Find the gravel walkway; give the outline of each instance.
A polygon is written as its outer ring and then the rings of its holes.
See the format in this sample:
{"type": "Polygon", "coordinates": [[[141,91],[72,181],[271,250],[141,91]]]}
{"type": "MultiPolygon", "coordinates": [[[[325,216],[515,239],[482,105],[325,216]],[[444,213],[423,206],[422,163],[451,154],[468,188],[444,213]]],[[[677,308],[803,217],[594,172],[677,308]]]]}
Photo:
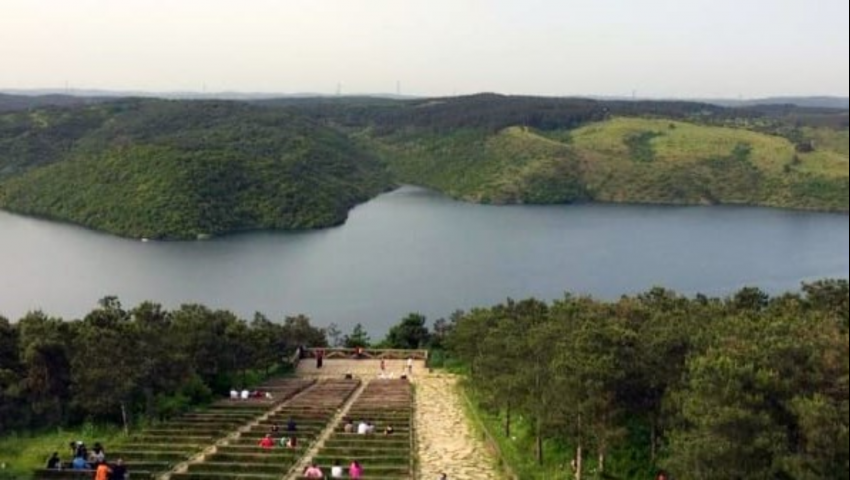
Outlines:
{"type": "Polygon", "coordinates": [[[420,480],[438,480],[440,473],[446,473],[449,480],[493,480],[501,477],[493,466],[493,461],[478,438],[474,434],[463,409],[462,400],[457,391],[457,379],[451,376],[435,375],[423,375],[415,378],[416,390],[416,422],[417,443],[420,466],[420,480]]]}

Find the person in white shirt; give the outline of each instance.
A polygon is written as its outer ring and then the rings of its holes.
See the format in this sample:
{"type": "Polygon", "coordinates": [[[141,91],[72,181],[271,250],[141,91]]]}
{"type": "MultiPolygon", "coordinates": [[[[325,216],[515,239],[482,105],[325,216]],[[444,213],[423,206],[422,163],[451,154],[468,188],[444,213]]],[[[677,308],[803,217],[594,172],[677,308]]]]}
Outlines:
{"type": "Polygon", "coordinates": [[[244,400],[248,400],[250,396],[250,392],[246,389],[241,391],[241,399],[244,400]]]}
{"type": "Polygon", "coordinates": [[[412,374],[413,365],[413,361],[412,357],[408,357],[407,362],[407,368],[409,376],[411,374],[412,374]]]}
{"type": "Polygon", "coordinates": [[[342,466],[341,465],[339,460],[336,460],[333,465],[331,469],[331,478],[344,478],[344,470],[342,466]]]}
{"type": "Polygon", "coordinates": [[[369,433],[369,426],[365,421],[361,421],[358,425],[357,432],[357,434],[361,435],[365,435],[369,433]]]}
{"type": "Polygon", "coordinates": [[[239,393],[237,390],[233,389],[231,389],[230,394],[230,399],[234,400],[239,399],[239,393]]]}

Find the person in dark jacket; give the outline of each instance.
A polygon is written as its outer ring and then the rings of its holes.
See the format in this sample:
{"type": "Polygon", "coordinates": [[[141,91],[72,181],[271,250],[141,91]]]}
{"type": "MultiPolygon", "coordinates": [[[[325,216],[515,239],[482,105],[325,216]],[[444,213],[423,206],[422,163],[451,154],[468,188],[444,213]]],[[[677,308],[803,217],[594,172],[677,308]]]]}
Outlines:
{"type": "Polygon", "coordinates": [[[61,461],[58,452],[54,452],[48,460],[46,465],[46,469],[51,470],[61,470],[61,461]]]}
{"type": "Polygon", "coordinates": [[[126,480],[127,476],[127,469],[122,459],[119,458],[111,468],[111,474],[109,478],[111,480],[126,480]]]}

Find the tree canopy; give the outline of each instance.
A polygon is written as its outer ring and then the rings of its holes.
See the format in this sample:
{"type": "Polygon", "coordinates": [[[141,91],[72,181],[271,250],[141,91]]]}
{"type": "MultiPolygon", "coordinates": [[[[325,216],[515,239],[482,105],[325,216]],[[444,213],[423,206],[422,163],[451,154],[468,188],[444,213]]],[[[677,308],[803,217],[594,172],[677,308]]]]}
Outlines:
{"type": "Polygon", "coordinates": [[[619,478],[648,478],[655,468],[665,467],[677,477],[701,480],[758,479],[829,479],[848,477],[848,285],[846,281],[826,281],[804,286],[803,293],[771,298],[757,289],[745,289],[728,299],[686,298],[661,289],[609,303],[570,295],[549,305],[535,300],[513,301],[492,308],[474,310],[458,318],[447,340],[451,352],[467,366],[469,383],[485,410],[498,414],[510,439],[513,419],[521,417],[534,440],[534,455],[541,465],[546,461],[545,446],[566,445],[573,453],[564,461],[576,460],[578,479],[592,470],[619,478]]]}
{"type": "Polygon", "coordinates": [[[81,320],[69,322],[34,311],[13,324],[0,317],[0,432],[75,424],[83,420],[119,421],[122,405],[132,416],[152,418],[167,417],[237,387],[251,385],[259,377],[284,367],[297,346],[326,347],[325,332],[312,326],[306,317],[295,317],[273,322],[258,313],[250,323],[225,310],[213,310],[201,305],[188,305],[169,311],[156,304],[147,302],[128,310],[115,297],[108,297],[81,320]]]}

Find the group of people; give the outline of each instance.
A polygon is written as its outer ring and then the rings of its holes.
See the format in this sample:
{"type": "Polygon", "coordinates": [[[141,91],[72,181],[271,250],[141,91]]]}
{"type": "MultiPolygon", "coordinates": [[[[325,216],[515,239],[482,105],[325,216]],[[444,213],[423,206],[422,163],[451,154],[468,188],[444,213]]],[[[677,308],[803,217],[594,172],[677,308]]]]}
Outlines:
{"type": "Polygon", "coordinates": [[[290,449],[294,449],[298,448],[298,441],[296,436],[282,436],[277,442],[271,434],[267,434],[259,441],[258,445],[262,448],[268,450],[275,448],[277,446],[290,449]]]}
{"type": "Polygon", "coordinates": [[[276,443],[275,439],[280,433],[280,428],[278,424],[272,424],[269,429],[269,432],[259,441],[259,446],[264,449],[271,449],[278,445],[285,448],[294,449],[298,448],[298,442],[296,434],[298,430],[296,421],[290,417],[287,422],[286,429],[286,435],[280,436],[280,439],[276,443]]]}
{"type": "MultiPolygon", "coordinates": [[[[351,434],[355,433],[359,435],[371,435],[376,433],[376,428],[373,423],[365,420],[359,422],[356,426],[352,419],[346,418],[344,421],[344,425],[343,429],[344,433],[351,434]]],[[[387,425],[382,433],[385,435],[391,435],[394,433],[394,429],[391,425],[387,425]]]]}
{"type": "MultiPolygon", "coordinates": [[[[384,379],[394,379],[394,372],[387,372],[387,365],[385,359],[381,358],[380,361],[380,367],[379,378],[384,379]]],[[[413,365],[414,363],[412,357],[408,357],[406,361],[405,367],[402,372],[400,378],[404,379],[412,375],[413,371],[413,365]]]]}
{"type": "MultiPolygon", "coordinates": [[[[305,469],[302,477],[314,479],[321,479],[326,478],[321,468],[315,463],[314,463],[305,469]]],[[[360,479],[363,475],[363,468],[357,460],[353,460],[348,467],[348,479],[360,479]]],[[[330,470],[330,478],[345,478],[345,471],[340,461],[336,460],[330,470]]]]}
{"type": "Polygon", "coordinates": [[[233,400],[265,399],[269,400],[273,399],[272,393],[258,390],[252,391],[245,389],[240,391],[235,389],[231,389],[230,394],[230,399],[233,400]]]}
{"type": "Polygon", "coordinates": [[[127,476],[127,469],[124,464],[122,459],[119,459],[112,464],[107,463],[105,448],[99,443],[95,443],[90,451],[83,441],[71,441],[69,445],[72,461],[68,464],[64,464],[61,460],[59,453],[55,452],[51,455],[46,464],[46,469],[51,470],[59,470],[68,469],[82,471],[95,471],[94,480],[124,480],[127,476]]]}

